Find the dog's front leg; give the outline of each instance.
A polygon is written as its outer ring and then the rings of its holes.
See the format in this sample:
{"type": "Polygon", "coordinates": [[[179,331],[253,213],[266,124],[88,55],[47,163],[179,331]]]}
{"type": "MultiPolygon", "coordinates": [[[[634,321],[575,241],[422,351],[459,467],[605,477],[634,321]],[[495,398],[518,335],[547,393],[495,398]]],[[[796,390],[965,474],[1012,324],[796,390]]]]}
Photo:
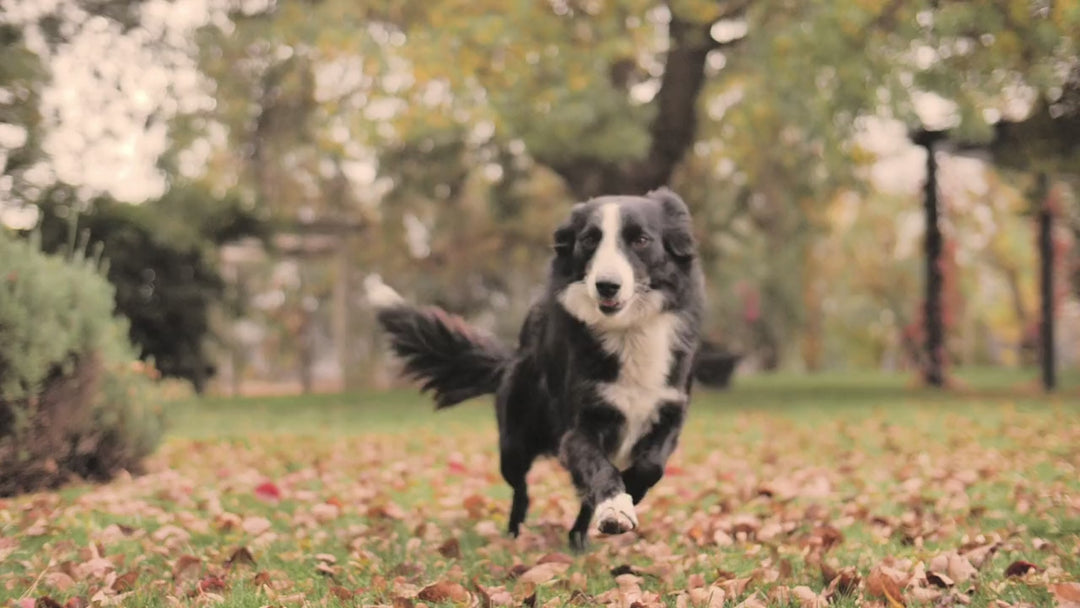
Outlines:
{"type": "Polygon", "coordinates": [[[632,499],[626,492],[622,476],[618,470],[608,459],[602,448],[602,437],[576,428],[565,435],[561,444],[560,459],[564,467],[570,472],[573,482],[581,497],[582,507],[570,533],[570,544],[576,550],[582,550],[586,543],[588,528],[594,519],[600,532],[607,534],[621,534],[637,527],[637,519],[632,499]]]}
{"type": "Polygon", "coordinates": [[[650,488],[662,478],[667,461],[676,446],[685,415],[685,404],[681,402],[668,402],[660,407],[658,418],[648,433],[639,440],[632,450],[630,467],[621,473],[627,493],[631,496],[635,505],[641,501],[650,488]]]}

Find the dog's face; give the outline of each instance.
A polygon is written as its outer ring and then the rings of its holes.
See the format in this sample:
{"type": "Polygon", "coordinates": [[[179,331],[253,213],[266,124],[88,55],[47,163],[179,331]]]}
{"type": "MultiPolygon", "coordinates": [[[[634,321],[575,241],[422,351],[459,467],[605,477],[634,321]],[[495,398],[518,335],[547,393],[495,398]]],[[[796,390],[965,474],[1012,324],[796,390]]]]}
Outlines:
{"type": "Polygon", "coordinates": [[[558,300],[569,313],[589,325],[612,329],[630,327],[677,305],[679,292],[689,280],[696,251],[691,231],[690,215],[684,202],[670,190],[662,189],[643,196],[618,196],[600,197],[573,207],[570,220],[554,232],[555,273],[560,280],[556,287],[558,300]]]}

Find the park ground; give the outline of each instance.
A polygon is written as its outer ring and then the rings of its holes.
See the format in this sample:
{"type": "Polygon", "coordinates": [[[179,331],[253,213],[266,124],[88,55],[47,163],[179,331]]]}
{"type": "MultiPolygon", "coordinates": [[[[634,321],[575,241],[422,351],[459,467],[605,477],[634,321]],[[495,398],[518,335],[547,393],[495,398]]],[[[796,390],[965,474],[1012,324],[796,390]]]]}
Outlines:
{"type": "Polygon", "coordinates": [[[530,473],[533,505],[521,538],[503,536],[509,493],[498,474],[493,413],[484,399],[436,414],[428,401],[412,392],[208,400],[167,404],[173,429],[142,475],[0,500],[0,606],[171,605],[277,606],[426,605],[821,606],[880,605],[1066,606],[1080,594],[1080,377],[1065,378],[1064,390],[1052,398],[1040,394],[1027,374],[982,372],[964,376],[959,388],[943,394],[912,387],[909,377],[875,375],[741,378],[732,391],[697,393],[684,437],[665,477],[639,508],[640,530],[617,538],[595,538],[587,555],[569,555],[565,533],[577,509],[568,476],[551,461],[539,462],[530,473]]]}

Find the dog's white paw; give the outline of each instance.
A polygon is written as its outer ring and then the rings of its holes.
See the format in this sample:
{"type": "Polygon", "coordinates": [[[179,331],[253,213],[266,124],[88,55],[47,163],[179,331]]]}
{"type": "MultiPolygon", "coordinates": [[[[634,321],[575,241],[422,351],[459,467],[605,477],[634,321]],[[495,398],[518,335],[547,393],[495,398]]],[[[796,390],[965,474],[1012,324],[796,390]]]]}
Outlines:
{"type": "Polygon", "coordinates": [[[633,530],[638,526],[638,522],[632,499],[629,494],[623,493],[601,502],[596,508],[594,522],[598,531],[603,534],[612,535],[621,534],[633,530]]]}

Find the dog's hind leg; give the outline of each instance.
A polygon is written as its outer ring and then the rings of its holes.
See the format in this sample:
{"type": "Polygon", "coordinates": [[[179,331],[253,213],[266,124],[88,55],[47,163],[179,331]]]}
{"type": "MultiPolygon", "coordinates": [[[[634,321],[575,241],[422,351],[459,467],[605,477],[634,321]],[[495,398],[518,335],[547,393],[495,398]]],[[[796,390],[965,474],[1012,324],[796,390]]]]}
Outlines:
{"type": "Polygon", "coordinates": [[[522,450],[510,447],[502,450],[500,454],[500,466],[502,475],[513,490],[513,497],[509,515],[508,532],[512,537],[517,537],[520,531],[520,527],[525,518],[529,505],[529,500],[526,479],[526,475],[532,463],[533,457],[526,455],[522,450]]]}

